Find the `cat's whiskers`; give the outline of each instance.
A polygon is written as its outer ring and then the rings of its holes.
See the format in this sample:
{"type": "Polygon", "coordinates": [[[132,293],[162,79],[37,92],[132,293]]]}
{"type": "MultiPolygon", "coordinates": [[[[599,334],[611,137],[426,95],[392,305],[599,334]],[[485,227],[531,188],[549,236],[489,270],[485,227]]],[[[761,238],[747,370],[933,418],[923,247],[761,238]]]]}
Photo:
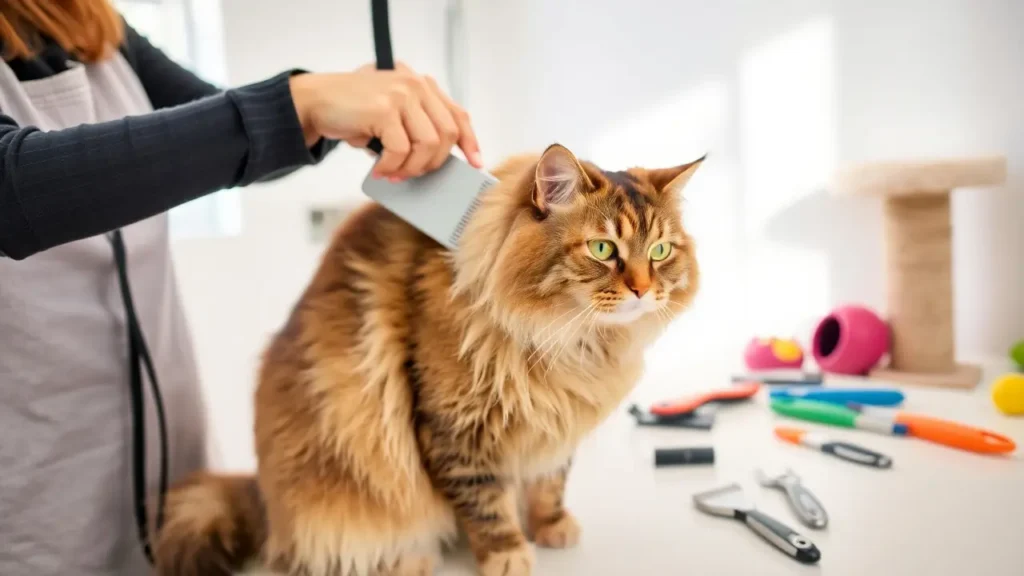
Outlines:
{"type": "Polygon", "coordinates": [[[666,303],[673,304],[679,307],[679,311],[683,311],[686,309],[686,305],[683,304],[670,298],[666,301],[668,302],[666,303]]]}
{"type": "MultiPolygon", "coordinates": [[[[595,310],[596,304],[592,303],[584,311],[585,315],[578,325],[573,328],[571,333],[568,338],[564,338],[561,342],[556,342],[555,347],[557,347],[554,352],[555,353],[547,363],[548,367],[544,371],[544,375],[547,376],[552,367],[557,363],[559,358],[567,345],[571,342],[575,340],[575,336],[589,316],[591,312],[595,310]]],[[[533,365],[536,366],[550,355],[546,354],[533,365]]],[[[580,318],[579,314],[566,326],[571,325],[575,318],[580,318]]]]}
{"type": "Polygon", "coordinates": [[[540,354],[527,369],[531,370],[545,360],[559,345],[563,343],[563,337],[576,320],[588,310],[584,310],[562,325],[545,340],[527,359],[528,363],[539,352],[540,354]]]}
{"type": "MultiPolygon", "coordinates": [[[[597,318],[600,312],[596,310],[585,319],[585,323],[588,323],[588,329],[592,331],[597,318]]],[[[588,347],[581,343],[580,348],[580,353],[579,357],[580,363],[580,370],[583,371],[583,359],[585,351],[588,347]]],[[[589,336],[589,333],[583,337],[589,336]]]]}
{"type": "Polygon", "coordinates": [[[673,319],[671,315],[667,309],[663,306],[659,306],[656,310],[661,318],[665,323],[666,327],[670,323],[671,323],[673,319]]]}
{"type": "Polygon", "coordinates": [[[586,319],[595,308],[593,303],[584,311],[588,314],[583,319],[573,330],[569,338],[563,340],[557,350],[548,363],[543,375],[545,376],[557,362],[562,353],[570,342],[575,341],[575,336],[586,320],[586,319]]]}
{"type": "MultiPolygon", "coordinates": [[[[578,349],[579,363],[580,370],[582,371],[583,367],[583,358],[586,347],[584,340],[585,338],[585,333],[584,336],[579,339],[574,339],[573,345],[578,349]]],[[[586,326],[595,313],[591,312],[585,317],[581,323],[581,326],[586,326]]]]}
{"type": "Polygon", "coordinates": [[[594,305],[591,304],[563,325],[537,348],[526,360],[527,364],[539,352],[541,353],[532,364],[529,364],[528,371],[532,371],[537,366],[541,363],[560,345],[568,341],[561,339],[562,335],[572,326],[574,322],[592,309],[594,305]]]}
{"type": "Polygon", "coordinates": [[[538,331],[541,336],[548,331],[558,320],[564,317],[568,314],[573,311],[573,308],[569,308],[552,320],[545,326],[538,331]]]}
{"type": "MultiPolygon", "coordinates": [[[[534,351],[527,357],[526,361],[528,364],[532,358],[540,352],[542,352],[541,359],[552,348],[558,343],[557,337],[563,332],[578,318],[588,311],[590,306],[577,313],[577,315],[561,326],[535,347],[534,351]]],[[[551,324],[557,321],[557,317],[551,324]]]]}

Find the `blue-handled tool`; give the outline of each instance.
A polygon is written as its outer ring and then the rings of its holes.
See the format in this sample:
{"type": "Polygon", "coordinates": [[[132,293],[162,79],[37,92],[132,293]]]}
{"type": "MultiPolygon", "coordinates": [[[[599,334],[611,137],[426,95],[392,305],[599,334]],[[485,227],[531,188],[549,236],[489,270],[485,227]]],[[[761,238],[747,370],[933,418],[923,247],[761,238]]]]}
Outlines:
{"type": "Polygon", "coordinates": [[[904,395],[901,391],[894,389],[856,388],[843,388],[795,386],[769,390],[770,398],[786,398],[812,400],[845,405],[849,402],[865,405],[882,406],[897,406],[902,404],[904,400],[904,395]]]}

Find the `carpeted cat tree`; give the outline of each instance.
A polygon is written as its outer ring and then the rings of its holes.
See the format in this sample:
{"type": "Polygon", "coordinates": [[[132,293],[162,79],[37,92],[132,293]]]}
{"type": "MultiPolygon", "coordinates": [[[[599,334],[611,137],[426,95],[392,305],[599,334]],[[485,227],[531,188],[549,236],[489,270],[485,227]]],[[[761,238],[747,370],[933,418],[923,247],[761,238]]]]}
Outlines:
{"type": "Polygon", "coordinates": [[[973,388],[981,379],[981,367],[957,362],[954,347],[952,258],[951,242],[952,228],[950,197],[954,189],[964,187],[998,186],[1006,181],[1006,159],[1002,156],[911,162],[902,161],[874,163],[850,167],[837,174],[834,183],[834,192],[881,196],[884,203],[888,314],[891,335],[890,366],[872,371],[872,376],[902,383],[963,388],[973,388]]]}

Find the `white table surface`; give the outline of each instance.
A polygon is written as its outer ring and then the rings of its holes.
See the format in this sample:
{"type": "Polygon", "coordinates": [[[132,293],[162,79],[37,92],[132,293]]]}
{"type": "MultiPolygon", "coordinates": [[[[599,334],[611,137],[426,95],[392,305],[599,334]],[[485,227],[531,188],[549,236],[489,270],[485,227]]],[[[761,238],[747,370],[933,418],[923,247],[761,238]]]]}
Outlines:
{"type": "MultiPolygon", "coordinates": [[[[750,402],[722,407],[711,431],[637,427],[623,408],[592,435],[578,452],[565,500],[584,528],[580,544],[572,550],[537,550],[536,575],[580,576],[629,575],[760,576],[818,574],[830,576],[946,575],[981,576],[1024,576],[1024,418],[1000,415],[991,402],[988,387],[1004,366],[988,369],[984,383],[971,392],[905,387],[905,409],[995,430],[1016,440],[1018,452],[1005,456],[984,456],[909,438],[885,436],[858,430],[831,427],[777,417],[768,409],[765,389],[750,402]],[[804,566],[775,549],[738,521],[705,515],[694,508],[691,494],[738,481],[759,508],[812,539],[823,555],[818,565],[804,566]],[[802,426],[888,454],[894,459],[893,469],[879,470],[856,465],[810,449],[781,442],[771,432],[776,422],[802,426]],[[758,487],[753,473],[758,465],[770,473],[790,466],[825,506],[831,520],[825,530],[813,530],[798,523],[781,491],[758,487]],[[703,446],[715,446],[715,465],[654,469],[654,447],[703,446]]],[[[470,576],[476,573],[467,554],[447,555],[442,575],[470,576]]],[[[845,379],[827,379],[827,386],[882,385],[886,383],[845,379]]]]}

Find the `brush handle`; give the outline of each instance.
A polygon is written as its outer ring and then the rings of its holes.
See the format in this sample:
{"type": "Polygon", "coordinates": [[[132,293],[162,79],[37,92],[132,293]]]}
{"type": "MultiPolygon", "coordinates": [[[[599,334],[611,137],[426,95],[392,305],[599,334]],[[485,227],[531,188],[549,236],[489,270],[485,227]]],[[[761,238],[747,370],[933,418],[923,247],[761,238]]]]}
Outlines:
{"type": "Polygon", "coordinates": [[[820,560],[821,554],[818,548],[808,539],[777,520],[757,510],[746,511],[743,520],[750,528],[768,542],[788,555],[805,564],[813,564],[820,560]]]}

